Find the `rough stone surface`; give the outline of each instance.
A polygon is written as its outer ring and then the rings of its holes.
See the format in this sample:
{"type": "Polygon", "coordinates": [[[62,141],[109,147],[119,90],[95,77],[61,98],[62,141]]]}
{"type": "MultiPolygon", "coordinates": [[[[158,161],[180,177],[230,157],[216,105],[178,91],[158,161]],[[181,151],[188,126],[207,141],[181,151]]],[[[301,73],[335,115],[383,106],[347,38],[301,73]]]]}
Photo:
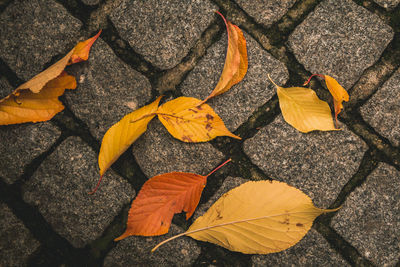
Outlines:
{"type": "Polygon", "coordinates": [[[176,0],[160,1],[156,0],[140,1],[132,1],[126,0],[110,15],[111,19],[123,38],[127,40],[134,50],[156,66],[163,69],[168,69],[178,64],[200,37],[202,33],[215,17],[214,10],[219,9],[208,0],[201,1],[195,0],[182,1],[176,0]]]}
{"type": "Polygon", "coordinates": [[[194,240],[188,237],[182,237],[167,243],[156,250],[155,252],[151,253],[151,249],[159,243],[172,236],[183,232],[181,228],[171,223],[171,227],[168,234],[156,237],[152,237],[132,236],[118,242],[118,245],[106,256],[104,264],[105,267],[112,266],[191,266],[200,254],[201,250],[196,244],[194,240]]]}
{"type": "Polygon", "coordinates": [[[252,266],[328,266],[350,266],[346,261],[331,248],[329,244],[318,232],[313,229],[311,229],[301,241],[292,247],[281,252],[264,255],[256,255],[252,257],[252,266]]]}
{"type": "Polygon", "coordinates": [[[69,137],[43,162],[28,182],[24,185],[23,192],[24,200],[33,205],[38,206],[39,210],[46,220],[51,224],[55,231],[66,238],[74,247],[82,247],[100,236],[107,226],[120,211],[123,205],[129,203],[134,196],[134,191],[129,184],[111,170],[107,172],[99,189],[94,195],[87,194],[96,184],[99,177],[97,165],[97,157],[93,150],[78,137],[69,137]]]}
{"type": "Polygon", "coordinates": [[[242,9],[255,19],[256,22],[268,26],[277,21],[287,12],[290,7],[292,7],[296,0],[265,0],[253,1],[239,0],[235,0],[242,9]]]}
{"type": "Polygon", "coordinates": [[[385,8],[390,10],[391,9],[395,8],[400,2],[400,0],[374,0],[374,2],[375,2],[381,6],[385,8]]]}
{"type": "Polygon", "coordinates": [[[18,0],[12,2],[0,16],[0,56],[21,79],[27,80],[42,71],[45,64],[49,62],[55,55],[68,52],[73,47],[79,33],[82,23],[67,12],[63,6],[51,0],[38,0],[24,1],[18,0]]]}
{"type": "Polygon", "coordinates": [[[119,121],[122,117],[143,105],[150,100],[151,94],[151,86],[148,80],[142,75],[125,64],[116,56],[108,45],[99,38],[92,48],[89,59],[85,68],[81,69],[82,73],[78,79],[79,85],[77,89],[66,93],[68,105],[74,113],[88,125],[91,132],[97,139],[101,140],[106,131],[114,124],[119,121]]]}
{"type": "Polygon", "coordinates": [[[396,146],[400,146],[400,106],[400,68],[373,96],[367,103],[362,106],[360,110],[365,120],[382,135],[387,138],[396,146]]]}
{"type": "Polygon", "coordinates": [[[4,76],[0,78],[0,99],[2,99],[10,94],[13,90],[12,86],[9,83],[4,76]]]}
{"type": "Polygon", "coordinates": [[[361,254],[378,266],[395,266],[399,258],[400,252],[400,172],[393,167],[384,163],[380,163],[377,168],[368,176],[365,182],[348,196],[343,206],[335,216],[332,222],[333,228],[355,247],[361,254]]]}
{"type": "Polygon", "coordinates": [[[318,73],[330,75],[337,79],[345,88],[349,89],[358,79],[364,70],[376,62],[385,48],[392,39],[393,35],[393,31],[389,26],[385,24],[375,15],[350,0],[325,0],[316,7],[314,11],[301,23],[289,37],[289,47],[294,53],[298,61],[304,65],[307,70],[313,73],[318,73]]]}
{"type": "Polygon", "coordinates": [[[320,207],[327,207],[337,196],[341,189],[357,170],[363,156],[367,148],[366,144],[360,139],[343,126],[341,131],[322,132],[318,131],[305,134],[298,131],[284,121],[282,115],[279,115],[274,122],[263,128],[252,138],[244,141],[244,151],[250,158],[252,162],[258,166],[270,177],[287,183],[303,191],[312,198],[314,203],[320,207]]]}
{"type": "Polygon", "coordinates": [[[133,153],[136,159],[143,171],[149,178],[159,174],[175,171],[190,172],[202,175],[205,175],[218,165],[224,158],[223,154],[214,148],[208,143],[185,143],[173,138],[167,131],[158,119],[154,118],[150,123],[146,133],[135,142],[133,146],[133,153]]]}
{"type": "Polygon", "coordinates": [[[0,165],[0,176],[8,183],[14,183],[23,173],[27,165],[31,163],[32,160],[50,148],[61,134],[58,128],[47,122],[42,123],[0,126],[0,152],[1,156],[0,165]]]}
{"type": "MultiPolygon", "coordinates": [[[[223,120],[228,129],[232,131],[236,130],[257,108],[265,103],[275,94],[276,90],[270,83],[267,77],[268,73],[276,83],[283,84],[288,80],[288,72],[284,64],[272,57],[269,53],[262,49],[256,41],[246,33],[244,33],[246,39],[248,52],[248,70],[244,79],[225,93],[212,99],[207,102],[223,120]]],[[[181,89],[184,95],[203,99],[210,94],[217,84],[224,66],[227,46],[227,38],[225,33],[218,42],[208,49],[207,53],[191,72],[183,83],[181,89]]]]}
{"type": "Polygon", "coordinates": [[[95,5],[99,4],[100,0],[82,0],[83,3],[87,5],[95,5]]]}
{"type": "Polygon", "coordinates": [[[5,204],[0,203],[0,222],[1,220],[0,229],[0,266],[27,266],[27,261],[30,255],[38,248],[40,244],[32,235],[29,231],[24,225],[12,212],[5,204]]]}

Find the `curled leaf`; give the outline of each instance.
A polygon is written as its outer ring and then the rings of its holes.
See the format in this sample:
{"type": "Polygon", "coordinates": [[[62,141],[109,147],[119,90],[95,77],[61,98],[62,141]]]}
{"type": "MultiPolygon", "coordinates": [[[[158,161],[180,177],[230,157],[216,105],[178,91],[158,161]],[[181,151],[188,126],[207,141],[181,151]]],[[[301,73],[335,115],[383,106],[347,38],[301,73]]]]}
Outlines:
{"type": "Polygon", "coordinates": [[[96,40],[97,40],[100,35],[102,31],[101,29],[96,35],[92,37],[85,41],[81,42],[80,42],[75,46],[73,54],[72,54],[68,64],[72,64],[87,60],[89,56],[89,54],[91,47],[96,40]]]}
{"type": "Polygon", "coordinates": [[[241,139],[229,131],[224,124],[222,120],[209,105],[205,104],[198,105],[202,100],[190,97],[179,97],[168,102],[160,106],[157,111],[158,117],[162,123],[170,133],[175,138],[185,142],[206,142],[218,136],[229,136],[237,139],[241,139]]]}
{"type": "Polygon", "coordinates": [[[92,194],[96,191],[101,181],[101,178],[109,167],[117,160],[119,156],[127,150],[131,144],[139,138],[147,129],[147,125],[155,116],[154,112],[155,112],[162,97],[160,96],[152,103],[132,112],[125,116],[118,122],[108,129],[103,138],[98,159],[98,161],[100,172],[100,179],[95,189],[90,193],[92,194]]]}
{"type": "Polygon", "coordinates": [[[310,89],[301,87],[297,87],[283,88],[277,85],[271,80],[277,88],[277,93],[278,95],[280,108],[285,121],[301,132],[306,133],[315,130],[327,131],[336,129],[334,125],[329,105],[324,101],[320,100],[314,91],[310,89]]]}
{"type": "Polygon", "coordinates": [[[206,185],[207,177],[231,160],[229,159],[206,176],[191,173],[177,172],[173,172],[155,176],[148,180],[143,186],[135,200],[133,202],[129,214],[126,231],[119,237],[114,240],[118,241],[132,235],[153,236],[168,233],[173,215],[182,211],[186,212],[186,220],[191,217],[199,202],[203,189],[206,185]]]}
{"type": "Polygon", "coordinates": [[[337,117],[343,107],[342,102],[345,101],[347,102],[349,100],[349,96],[346,90],[333,78],[327,75],[324,75],[326,85],[332,96],[334,101],[335,116],[336,124],[337,122],[337,117]]]}
{"type": "Polygon", "coordinates": [[[156,246],[153,251],[163,244],[182,235],[187,235],[197,240],[210,242],[231,250],[248,254],[267,254],[281,251],[294,245],[302,239],[310,229],[315,218],[321,214],[334,211],[316,208],[309,197],[300,190],[278,181],[250,181],[229,191],[214,203],[206,213],[195,221],[186,232],[166,240],[156,246]]]}
{"type": "Polygon", "coordinates": [[[248,63],[246,41],[242,32],[239,27],[226,20],[222,14],[217,11],[217,12],[223,19],[225,23],[227,29],[228,41],[228,45],[226,57],[224,67],[222,73],[218,82],[216,86],[212,92],[202,103],[213,97],[221,94],[227,91],[234,85],[241,81],[244,77],[247,71],[248,63]]]}

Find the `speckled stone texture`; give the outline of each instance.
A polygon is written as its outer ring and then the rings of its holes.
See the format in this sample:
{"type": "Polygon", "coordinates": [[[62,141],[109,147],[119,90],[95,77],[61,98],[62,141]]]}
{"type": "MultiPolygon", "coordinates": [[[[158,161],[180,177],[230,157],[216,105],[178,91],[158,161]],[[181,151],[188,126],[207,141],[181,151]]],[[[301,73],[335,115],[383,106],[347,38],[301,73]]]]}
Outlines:
{"type": "Polygon", "coordinates": [[[265,26],[269,26],[280,19],[297,0],[259,0],[255,1],[239,0],[234,1],[247,13],[254,18],[257,23],[264,24],[265,26]]]}
{"type": "Polygon", "coordinates": [[[60,135],[59,129],[48,122],[43,123],[14,125],[4,126],[0,126],[0,152],[1,156],[0,165],[0,175],[6,182],[11,184],[18,180],[32,160],[49,149],[54,143],[60,135]]]}
{"type": "Polygon", "coordinates": [[[50,62],[53,56],[60,54],[66,54],[76,43],[82,23],[67,12],[63,6],[51,0],[35,0],[25,1],[17,0],[12,2],[0,16],[0,56],[17,75],[23,80],[27,80],[42,71],[46,63],[50,62]]]}
{"type": "Polygon", "coordinates": [[[389,139],[395,146],[400,146],[400,69],[395,72],[395,73],[364,105],[360,109],[363,117],[372,127],[385,137],[389,139]]]}
{"type": "Polygon", "coordinates": [[[101,140],[106,132],[111,126],[119,121],[122,117],[144,105],[151,98],[151,86],[148,80],[138,72],[132,69],[116,56],[108,45],[99,38],[92,48],[87,65],[80,70],[81,74],[78,78],[79,85],[76,90],[66,92],[67,103],[76,116],[85,122],[96,139],[101,140]]]}
{"type": "Polygon", "coordinates": [[[400,172],[393,167],[384,163],[380,163],[377,168],[369,175],[364,183],[349,195],[344,204],[333,219],[332,224],[333,228],[349,242],[364,256],[378,266],[395,266],[399,258],[400,252],[400,172]]]}
{"type": "MultiPolygon", "coordinates": [[[[268,73],[278,84],[284,84],[288,78],[288,72],[284,64],[272,57],[269,53],[262,49],[256,41],[246,33],[244,33],[247,45],[248,55],[248,70],[244,79],[222,95],[217,96],[207,102],[223,120],[228,129],[232,131],[236,130],[242,123],[246,121],[257,108],[267,102],[275,93],[275,87],[271,85],[267,77],[268,73]]],[[[219,41],[207,50],[207,53],[190,73],[181,86],[182,93],[185,95],[202,99],[206,98],[216,86],[223,70],[226,55],[227,45],[227,37],[225,33],[219,41]]]]}
{"type": "Polygon", "coordinates": [[[135,195],[134,191],[127,182],[110,170],[106,174],[98,191],[93,195],[88,194],[95,186],[99,177],[97,162],[97,156],[91,148],[78,137],[69,137],[45,160],[27,183],[23,186],[23,197],[26,202],[36,206],[47,221],[51,224],[55,231],[67,239],[74,247],[83,247],[89,242],[101,236],[107,226],[121,210],[123,205],[128,204],[135,195]]]}
{"type": "Polygon", "coordinates": [[[329,244],[318,232],[313,229],[311,229],[301,241],[292,247],[281,252],[264,255],[256,255],[252,257],[252,266],[303,266],[350,266],[346,261],[331,248],[329,244]]]}
{"type": "Polygon", "coordinates": [[[40,244],[32,235],[29,231],[24,225],[12,212],[5,204],[0,203],[0,266],[27,266],[27,261],[29,257],[40,245],[40,244]]]}
{"type": "Polygon", "coordinates": [[[214,148],[208,143],[185,143],[172,137],[158,120],[158,118],[154,118],[150,123],[145,134],[136,141],[133,146],[133,153],[139,165],[148,178],[152,177],[159,174],[175,171],[190,172],[202,175],[205,175],[218,165],[224,158],[223,154],[214,148]]]}
{"type": "Polygon", "coordinates": [[[172,223],[168,234],[160,236],[152,237],[132,236],[118,242],[117,246],[106,256],[104,263],[104,267],[119,266],[191,266],[200,254],[201,250],[196,244],[194,240],[188,237],[181,237],[165,244],[152,253],[149,251],[159,243],[172,236],[183,232],[183,230],[172,223]]]}
{"type": "Polygon", "coordinates": [[[253,138],[249,139],[244,142],[244,151],[250,157],[251,161],[259,167],[270,177],[277,180],[285,182],[305,192],[313,201],[318,207],[325,208],[335,200],[341,189],[355,173],[367,148],[366,144],[362,140],[352,133],[344,125],[341,131],[334,131],[326,132],[316,131],[305,134],[298,131],[284,121],[281,114],[273,122],[259,131],[253,138]]]}
{"type": "Polygon", "coordinates": [[[100,3],[100,0],[82,0],[83,3],[87,5],[96,5],[100,3]]]}
{"type": "Polygon", "coordinates": [[[388,44],[392,39],[394,33],[392,29],[381,21],[378,17],[350,0],[325,0],[317,6],[313,12],[301,23],[289,37],[288,44],[298,60],[306,69],[312,73],[317,73],[326,74],[336,78],[341,85],[348,89],[357,81],[364,70],[376,62],[388,44]]]}
{"type": "Polygon", "coordinates": [[[381,6],[389,10],[390,10],[396,7],[400,2],[400,0],[374,0],[374,2],[375,2],[381,6]]]}
{"type": "Polygon", "coordinates": [[[143,55],[145,59],[161,69],[168,69],[178,64],[189,51],[200,37],[202,33],[210,24],[215,18],[214,10],[219,9],[208,0],[190,0],[184,1],[174,0],[162,1],[154,0],[140,1],[125,0],[119,7],[114,10],[110,17],[115,26],[123,39],[127,40],[137,53],[143,55]]]}
{"type": "Polygon", "coordinates": [[[0,99],[2,99],[7,96],[12,92],[14,88],[12,88],[12,87],[4,76],[2,77],[0,77],[0,99]]]}

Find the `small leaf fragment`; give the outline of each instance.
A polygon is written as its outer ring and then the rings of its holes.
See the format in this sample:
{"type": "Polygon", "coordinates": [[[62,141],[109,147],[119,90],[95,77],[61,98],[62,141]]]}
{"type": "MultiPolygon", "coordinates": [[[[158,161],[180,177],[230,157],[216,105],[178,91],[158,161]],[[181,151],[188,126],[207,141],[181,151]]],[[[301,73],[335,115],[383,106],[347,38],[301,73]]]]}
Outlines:
{"type": "Polygon", "coordinates": [[[161,245],[179,236],[186,235],[198,240],[213,243],[233,251],[249,254],[267,254],[282,251],[294,245],[302,239],[310,229],[315,218],[323,213],[332,212],[337,210],[328,210],[316,208],[309,197],[300,190],[278,181],[252,181],[243,184],[229,191],[214,203],[206,213],[195,221],[186,232],[164,241],[151,250],[153,251],[161,245]]]}
{"type": "Polygon", "coordinates": [[[153,236],[168,233],[173,215],[182,211],[186,212],[186,219],[190,218],[194,212],[199,202],[203,189],[206,185],[207,177],[231,160],[229,159],[205,176],[191,173],[179,172],[175,172],[167,173],[155,176],[146,181],[135,200],[132,203],[129,213],[126,231],[119,237],[114,240],[118,241],[132,235],[153,236]]]}
{"type": "Polygon", "coordinates": [[[212,92],[202,103],[213,97],[221,94],[227,91],[234,85],[241,81],[244,77],[247,71],[248,63],[246,41],[242,32],[239,27],[226,20],[221,13],[217,12],[223,19],[225,23],[227,29],[228,41],[228,45],[226,57],[224,67],[219,80],[216,86],[212,92]]]}
{"type": "Polygon", "coordinates": [[[100,176],[103,176],[107,169],[117,160],[119,156],[127,150],[131,144],[139,138],[147,129],[148,123],[154,118],[155,114],[154,114],[162,97],[161,95],[152,103],[132,112],[125,116],[118,122],[108,129],[103,138],[98,159],[98,162],[100,170],[100,176]]]}
{"type": "Polygon", "coordinates": [[[50,120],[57,113],[64,109],[63,104],[58,99],[64,92],[65,89],[76,89],[76,82],[75,77],[69,75],[65,72],[62,72],[58,77],[50,81],[44,86],[40,92],[34,93],[29,90],[22,90],[16,95],[11,95],[0,102],[0,125],[4,125],[29,122],[37,122],[50,120]]]}
{"type": "Polygon", "coordinates": [[[242,139],[235,135],[228,130],[221,119],[208,104],[199,104],[202,100],[190,97],[179,97],[163,104],[157,110],[158,117],[162,123],[173,137],[184,142],[206,142],[218,136],[229,136],[238,139],[242,139]]]}
{"type": "Polygon", "coordinates": [[[75,46],[73,54],[72,54],[68,64],[72,64],[87,60],[89,56],[89,54],[91,47],[96,40],[97,40],[100,35],[102,31],[101,29],[96,35],[86,40],[87,41],[80,42],[75,46]]]}
{"type": "Polygon", "coordinates": [[[333,78],[327,75],[324,75],[326,85],[333,98],[334,102],[335,116],[336,123],[337,121],[337,117],[343,108],[342,102],[345,101],[349,101],[349,96],[346,90],[333,78]]]}
{"type": "Polygon", "coordinates": [[[308,88],[298,87],[282,88],[274,83],[277,88],[277,93],[278,95],[280,108],[285,121],[301,132],[305,133],[316,130],[326,131],[337,130],[334,125],[329,105],[324,101],[320,100],[314,91],[308,88]]]}

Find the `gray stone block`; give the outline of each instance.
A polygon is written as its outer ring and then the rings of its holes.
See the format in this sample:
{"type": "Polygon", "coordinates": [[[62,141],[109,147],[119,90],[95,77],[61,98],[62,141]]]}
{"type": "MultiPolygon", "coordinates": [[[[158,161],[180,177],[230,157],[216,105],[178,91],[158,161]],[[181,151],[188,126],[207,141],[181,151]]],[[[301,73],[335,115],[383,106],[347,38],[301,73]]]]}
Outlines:
{"type": "Polygon", "coordinates": [[[82,23],[67,12],[63,6],[51,0],[36,0],[26,1],[18,0],[12,2],[0,16],[0,56],[21,79],[27,80],[42,71],[46,63],[50,62],[53,56],[66,53],[72,48],[71,44],[72,40],[76,40],[80,30],[82,23]]]}
{"type": "Polygon", "coordinates": [[[400,2],[400,0],[374,0],[374,2],[375,2],[381,6],[389,10],[392,9],[394,9],[400,2]]]}
{"type": "Polygon", "coordinates": [[[18,180],[23,173],[27,165],[31,163],[31,161],[49,149],[54,143],[60,135],[61,133],[58,128],[47,122],[43,122],[43,123],[0,126],[0,152],[1,156],[0,165],[0,176],[3,177],[6,182],[10,184],[18,180]]]}
{"type": "Polygon", "coordinates": [[[119,121],[122,117],[144,105],[151,98],[151,86],[148,80],[138,72],[132,69],[118,58],[104,41],[98,39],[91,49],[90,56],[85,69],[81,70],[83,72],[78,79],[79,85],[76,90],[66,92],[66,96],[68,105],[77,117],[86,122],[89,127],[91,133],[100,141],[106,132],[111,126],[119,121]]]}
{"type": "Polygon", "coordinates": [[[326,74],[336,78],[341,85],[348,90],[358,80],[364,70],[374,64],[379,58],[385,48],[392,39],[394,34],[392,29],[381,21],[377,15],[373,14],[350,0],[325,0],[318,5],[315,9],[294,31],[289,37],[288,45],[295,55],[298,61],[305,66],[306,69],[312,73],[326,74]]]}
{"type": "Polygon", "coordinates": [[[109,224],[120,211],[123,205],[128,204],[135,195],[134,191],[128,183],[111,170],[107,172],[99,189],[93,196],[88,194],[96,184],[99,177],[99,173],[97,165],[97,156],[91,148],[78,137],[69,137],[42,163],[32,177],[23,187],[23,197],[26,202],[36,206],[47,221],[52,225],[53,229],[68,240],[74,247],[82,247],[100,236],[109,224]]]}
{"type": "Polygon", "coordinates": [[[168,69],[178,64],[194,45],[204,31],[215,18],[214,10],[218,8],[208,0],[200,1],[193,0],[185,1],[173,0],[167,1],[149,0],[145,1],[133,0],[124,0],[121,5],[112,12],[110,17],[115,26],[123,39],[127,40],[134,50],[156,66],[163,69],[168,69]]]}
{"type": "Polygon", "coordinates": [[[273,122],[260,130],[253,138],[249,139],[244,142],[244,151],[250,158],[252,162],[258,166],[270,177],[277,180],[285,182],[303,191],[314,200],[313,201],[318,207],[325,208],[335,200],[341,189],[356,172],[362,159],[364,153],[367,149],[366,144],[343,125],[341,131],[334,131],[326,132],[316,131],[305,134],[298,131],[284,121],[281,114],[273,122]]]}
{"type": "Polygon", "coordinates": [[[332,249],[327,241],[315,230],[312,228],[300,242],[290,248],[281,252],[264,255],[256,255],[252,257],[252,266],[293,266],[291,267],[300,266],[350,266],[336,251],[332,249]]]}
{"type": "Polygon", "coordinates": [[[27,261],[29,257],[41,244],[36,240],[25,226],[22,221],[19,220],[5,204],[0,203],[0,222],[1,220],[0,229],[0,266],[28,266],[27,261]]]}
{"type": "MultiPolygon", "coordinates": [[[[248,71],[244,79],[222,95],[217,96],[207,102],[223,120],[228,129],[232,131],[236,130],[242,123],[246,121],[257,108],[265,103],[275,94],[276,90],[270,83],[267,77],[268,73],[276,83],[283,84],[288,80],[288,72],[284,64],[272,57],[269,53],[262,49],[258,43],[248,34],[244,33],[246,40],[248,52],[248,71]]],[[[180,87],[184,95],[204,99],[210,94],[217,84],[223,69],[226,55],[227,45],[227,38],[225,33],[221,39],[207,50],[207,53],[190,73],[180,87]]]]}
{"type": "Polygon", "coordinates": [[[10,94],[13,90],[12,86],[9,83],[5,77],[4,76],[0,78],[0,99],[2,99],[10,94]]]}
{"type": "Polygon", "coordinates": [[[206,175],[221,162],[224,158],[223,154],[214,148],[208,143],[185,143],[173,138],[159,121],[158,118],[154,118],[150,123],[146,133],[135,142],[133,146],[133,153],[138,163],[144,172],[149,178],[159,174],[176,171],[186,172],[190,172],[202,175],[206,175]]]}
{"type": "Polygon", "coordinates": [[[399,69],[361,108],[361,113],[365,120],[381,134],[392,142],[396,146],[400,146],[400,97],[400,69],[399,69]]]}
{"type": "Polygon", "coordinates": [[[160,236],[150,237],[136,236],[132,236],[118,242],[117,246],[106,256],[104,263],[104,267],[113,266],[191,266],[200,254],[201,250],[196,244],[194,240],[188,237],[180,237],[165,244],[152,253],[149,251],[159,243],[172,236],[183,232],[181,228],[171,223],[171,227],[168,234],[160,236]]]}
{"type": "Polygon", "coordinates": [[[99,4],[100,0],[82,0],[83,3],[87,5],[95,5],[99,4]]]}
{"type": "Polygon", "coordinates": [[[348,197],[342,207],[335,216],[332,221],[332,227],[349,242],[365,257],[378,266],[395,266],[399,258],[400,252],[400,172],[393,167],[384,163],[380,163],[377,168],[369,175],[364,183],[353,191],[348,197]]]}
{"type": "Polygon", "coordinates": [[[235,0],[240,7],[247,13],[254,18],[255,22],[268,26],[277,21],[292,7],[296,0],[261,0],[253,1],[239,0],[235,0]]]}

